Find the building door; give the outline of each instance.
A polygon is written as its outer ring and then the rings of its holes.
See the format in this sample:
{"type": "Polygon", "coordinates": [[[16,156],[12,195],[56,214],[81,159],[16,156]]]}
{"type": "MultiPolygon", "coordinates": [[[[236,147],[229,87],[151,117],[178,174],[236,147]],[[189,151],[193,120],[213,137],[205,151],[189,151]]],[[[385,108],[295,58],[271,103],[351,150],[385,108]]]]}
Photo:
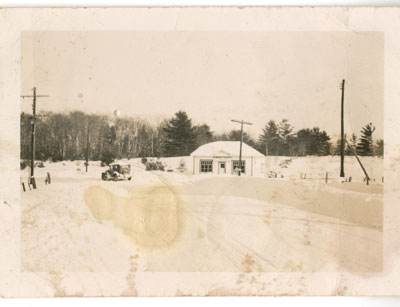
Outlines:
{"type": "Polygon", "coordinates": [[[226,162],[219,162],[218,174],[226,174],[226,162]]]}

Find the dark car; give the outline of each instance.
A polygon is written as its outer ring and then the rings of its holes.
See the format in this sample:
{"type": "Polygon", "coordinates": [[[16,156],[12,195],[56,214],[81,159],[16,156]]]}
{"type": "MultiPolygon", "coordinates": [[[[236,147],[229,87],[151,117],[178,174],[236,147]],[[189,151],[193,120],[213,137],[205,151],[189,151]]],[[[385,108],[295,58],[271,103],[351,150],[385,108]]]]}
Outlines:
{"type": "Polygon", "coordinates": [[[111,163],[108,170],[102,173],[101,178],[106,181],[111,181],[130,180],[132,178],[130,174],[131,172],[131,165],[123,162],[118,163],[114,162],[116,163],[111,163]]]}

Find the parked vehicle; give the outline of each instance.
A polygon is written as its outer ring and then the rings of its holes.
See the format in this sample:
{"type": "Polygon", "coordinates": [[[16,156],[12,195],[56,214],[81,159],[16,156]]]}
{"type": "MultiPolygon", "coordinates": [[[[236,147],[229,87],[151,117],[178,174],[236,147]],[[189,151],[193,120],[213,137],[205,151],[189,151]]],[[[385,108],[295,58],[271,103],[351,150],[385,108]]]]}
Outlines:
{"type": "Polygon", "coordinates": [[[103,172],[101,176],[102,180],[109,181],[131,180],[131,165],[123,162],[114,162],[109,165],[109,169],[107,171],[103,172]]]}

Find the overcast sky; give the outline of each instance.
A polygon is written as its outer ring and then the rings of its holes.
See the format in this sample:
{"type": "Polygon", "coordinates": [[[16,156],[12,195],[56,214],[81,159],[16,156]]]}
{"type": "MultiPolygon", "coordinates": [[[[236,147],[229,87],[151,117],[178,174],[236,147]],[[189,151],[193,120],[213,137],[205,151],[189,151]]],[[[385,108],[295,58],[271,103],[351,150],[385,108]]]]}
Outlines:
{"type": "MultiPolygon", "coordinates": [[[[378,32],[208,32],[48,32],[24,32],[22,39],[22,94],[29,94],[32,87],[36,85],[38,94],[47,94],[51,97],[38,100],[38,110],[59,111],[80,110],[93,113],[112,114],[116,108],[123,115],[143,116],[149,118],[171,117],[178,110],[186,111],[195,124],[206,123],[217,133],[240,127],[230,119],[242,119],[255,123],[245,129],[256,138],[270,118],[278,121],[286,117],[297,129],[318,126],[334,137],[340,134],[340,81],[346,78],[345,105],[346,133],[359,132],[361,127],[371,121],[376,127],[376,137],[383,137],[383,34],[378,32]]],[[[22,103],[22,111],[31,112],[31,103],[25,99],[22,103]]]]}

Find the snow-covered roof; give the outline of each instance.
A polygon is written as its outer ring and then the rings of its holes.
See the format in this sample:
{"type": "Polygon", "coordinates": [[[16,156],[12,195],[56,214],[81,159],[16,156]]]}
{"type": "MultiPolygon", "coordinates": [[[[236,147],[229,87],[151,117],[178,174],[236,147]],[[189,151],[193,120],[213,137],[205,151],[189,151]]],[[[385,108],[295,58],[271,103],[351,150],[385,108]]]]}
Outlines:
{"type": "MultiPolygon", "coordinates": [[[[239,156],[240,146],[240,141],[215,141],[217,142],[212,142],[201,146],[191,153],[191,156],[205,156],[220,157],[224,157],[239,156]]],[[[257,157],[264,157],[264,155],[255,149],[243,142],[242,145],[242,156],[245,157],[245,156],[250,157],[250,156],[257,157]]]]}

